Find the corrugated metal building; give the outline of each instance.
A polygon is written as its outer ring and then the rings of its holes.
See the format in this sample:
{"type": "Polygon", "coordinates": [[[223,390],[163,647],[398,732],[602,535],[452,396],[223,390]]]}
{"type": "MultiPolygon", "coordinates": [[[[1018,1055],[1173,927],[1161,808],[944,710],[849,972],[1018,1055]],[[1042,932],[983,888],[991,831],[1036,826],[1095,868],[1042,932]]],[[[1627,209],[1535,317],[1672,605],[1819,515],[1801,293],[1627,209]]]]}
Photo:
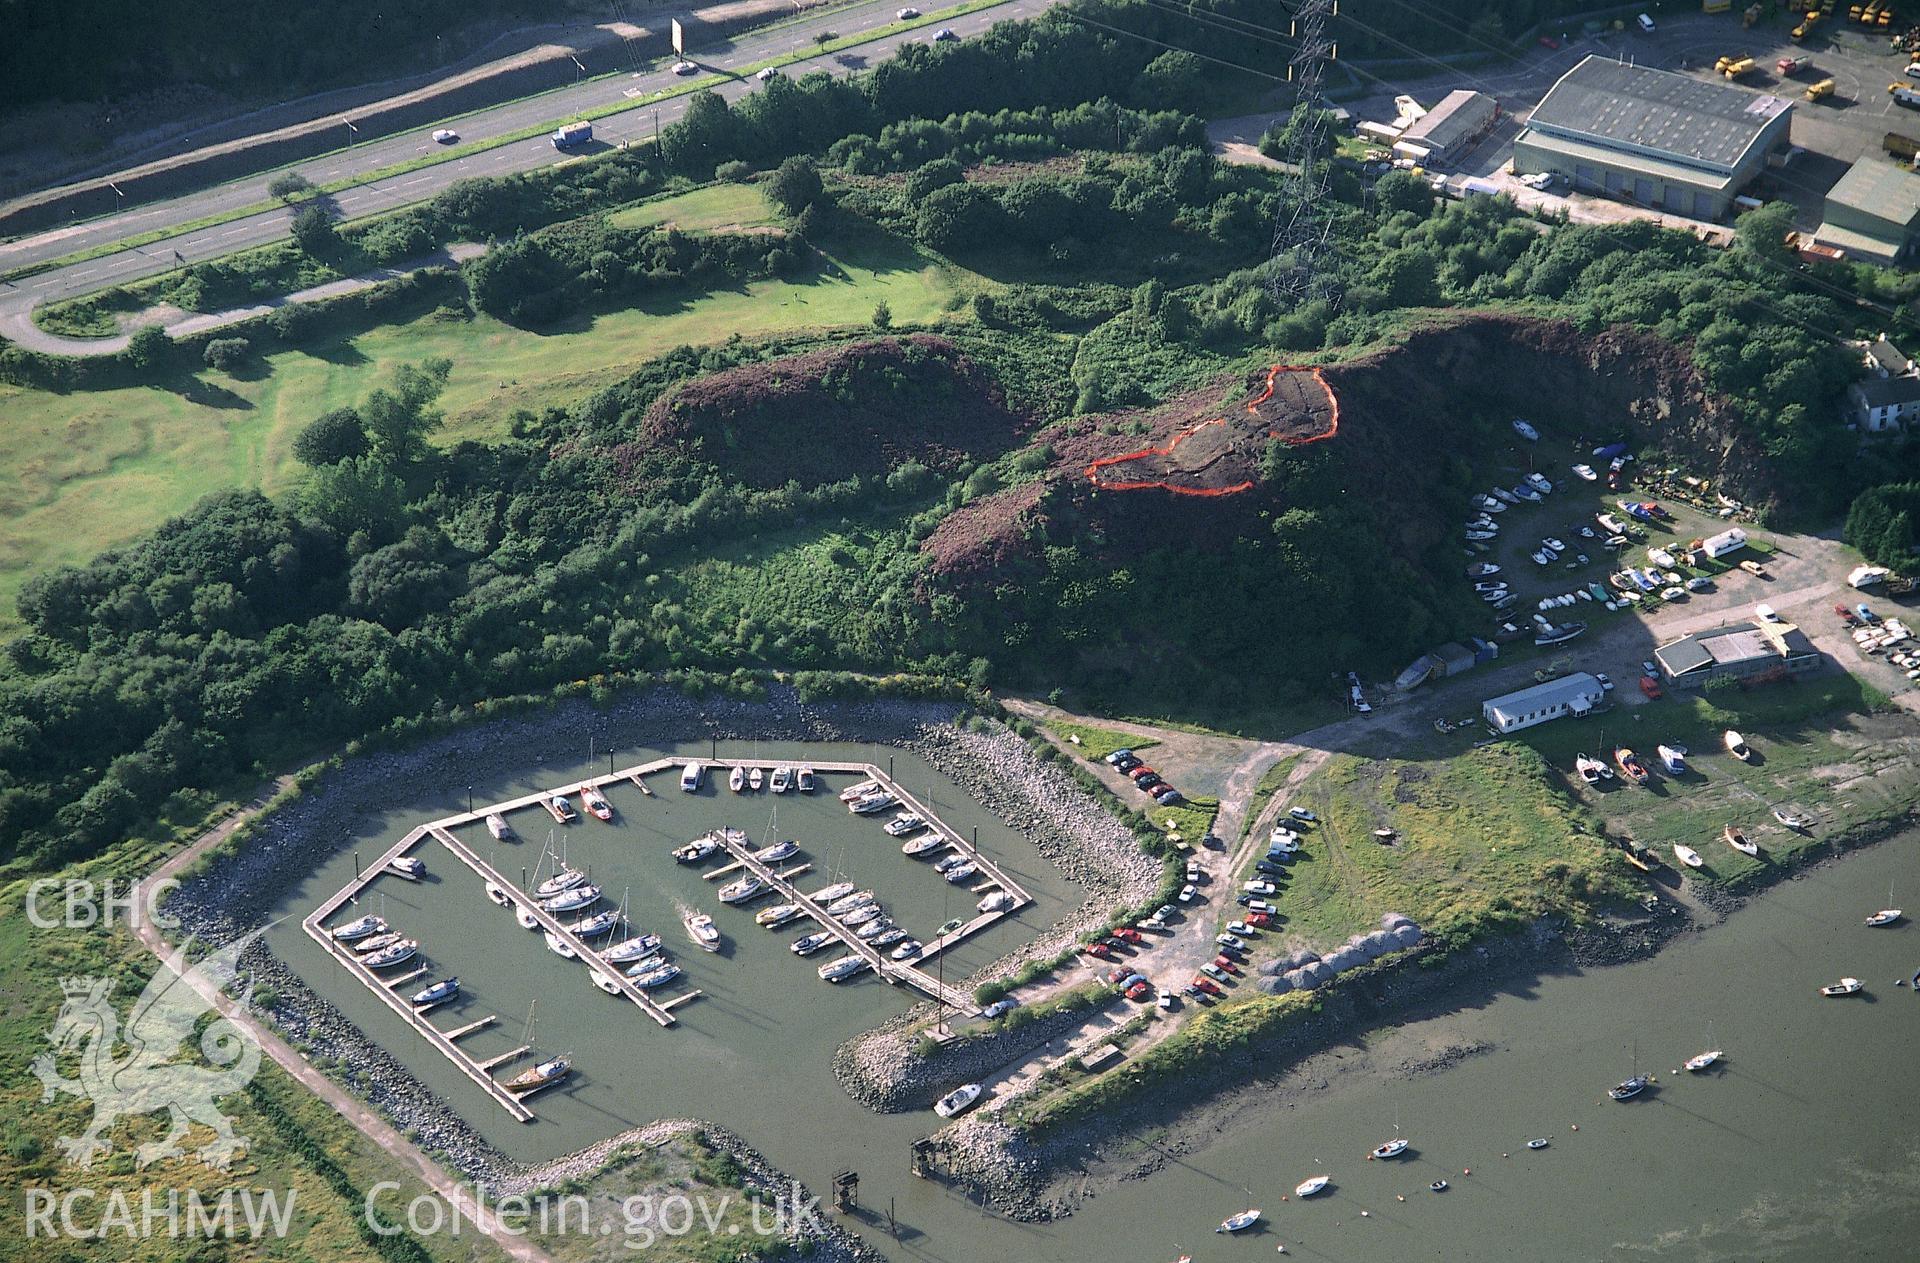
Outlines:
{"type": "Polygon", "coordinates": [[[1396,156],[1409,157],[1425,166],[1439,168],[1451,166],[1494,126],[1501,113],[1498,101],[1491,96],[1470,90],[1455,90],[1404,132],[1392,148],[1396,156]]]}
{"type": "Polygon", "coordinates": [[[1594,676],[1587,673],[1574,673],[1483,702],[1483,715],[1489,727],[1497,733],[1513,732],[1568,715],[1583,716],[1604,702],[1604,685],[1594,676]]]}
{"type": "Polygon", "coordinates": [[[1654,657],[1671,686],[1682,689],[1698,688],[1715,678],[1754,679],[1760,677],[1799,674],[1817,668],[1821,657],[1801,630],[1790,623],[1763,621],[1730,624],[1694,633],[1656,649],[1654,657]]]}
{"type": "Polygon", "coordinates": [[[1741,190],[1764,170],[1769,152],[1788,148],[1792,106],[1789,100],[1590,55],[1565,73],[1537,106],[1514,142],[1514,170],[1521,175],[1552,171],[1566,177],[1576,191],[1596,193],[1698,219],[1722,219],[1741,190]]]}
{"type": "Polygon", "coordinates": [[[1824,198],[1824,221],[1814,234],[1817,243],[1843,250],[1849,258],[1886,265],[1899,263],[1911,254],[1916,236],[1920,231],[1920,173],[1874,156],[1859,158],[1824,198]]]}

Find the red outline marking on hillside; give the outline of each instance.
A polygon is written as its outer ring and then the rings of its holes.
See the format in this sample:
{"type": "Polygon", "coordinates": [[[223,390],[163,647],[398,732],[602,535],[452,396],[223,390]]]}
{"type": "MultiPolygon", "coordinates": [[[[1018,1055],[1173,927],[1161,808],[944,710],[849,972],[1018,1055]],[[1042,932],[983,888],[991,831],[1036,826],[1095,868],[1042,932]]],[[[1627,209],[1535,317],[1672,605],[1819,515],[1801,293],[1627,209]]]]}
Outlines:
{"type": "MultiPolygon", "coordinates": [[[[1200,488],[1173,484],[1161,479],[1120,482],[1102,482],[1099,471],[1105,467],[1137,461],[1152,456],[1169,456],[1183,442],[1209,425],[1226,425],[1225,418],[1215,418],[1191,426],[1177,433],[1164,448],[1154,447],[1096,460],[1087,466],[1084,474],[1097,489],[1119,491],[1158,489],[1178,495],[1201,497],[1217,497],[1238,494],[1255,486],[1251,479],[1227,488],[1200,488]]],[[[1338,433],[1339,407],[1337,396],[1318,367],[1277,365],[1270,368],[1264,393],[1246,405],[1247,411],[1257,417],[1261,406],[1271,399],[1280,373],[1309,372],[1326,393],[1332,412],[1330,426],[1325,432],[1303,438],[1284,437],[1269,429],[1266,436],[1292,446],[1301,446],[1333,437],[1338,433]]]]}

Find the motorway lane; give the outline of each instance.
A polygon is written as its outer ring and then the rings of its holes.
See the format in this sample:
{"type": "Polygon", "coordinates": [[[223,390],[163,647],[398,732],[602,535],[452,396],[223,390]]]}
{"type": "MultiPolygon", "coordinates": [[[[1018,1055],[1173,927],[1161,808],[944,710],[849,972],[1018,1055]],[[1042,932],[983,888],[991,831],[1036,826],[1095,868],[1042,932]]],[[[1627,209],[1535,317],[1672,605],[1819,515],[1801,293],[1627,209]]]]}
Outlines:
{"type": "MultiPolygon", "coordinates": [[[[277,209],[10,283],[0,282],[0,312],[90,292],[177,266],[182,259],[193,262],[283,237],[293,213],[277,209]]],[[[267,200],[264,173],[148,207],[0,245],[0,270],[8,270],[267,200]]],[[[359,217],[422,200],[459,179],[535,168],[562,160],[544,137],[511,144],[334,194],[344,217],[359,217]]],[[[482,111],[458,122],[463,144],[505,134],[687,82],[663,69],[603,80],[482,111]]],[[[743,35],[718,53],[693,58],[707,71],[720,71],[813,47],[818,30],[833,29],[845,35],[890,24],[899,0],[870,0],[768,33],[743,35]]],[[[410,160],[433,147],[424,130],[385,138],[296,166],[317,185],[410,160]]],[[[937,27],[927,27],[797,62],[782,71],[793,78],[817,68],[844,75],[875,63],[908,41],[928,39],[937,27]]],[[[681,116],[688,98],[682,97],[596,121],[596,138],[615,144],[651,136],[656,112],[661,127],[681,116]]],[[[961,35],[977,34],[998,21],[1035,16],[1056,0],[1009,0],[1004,4],[944,22],[961,35]]],[[[734,79],[714,86],[724,97],[737,98],[758,85],[734,79]]]]}

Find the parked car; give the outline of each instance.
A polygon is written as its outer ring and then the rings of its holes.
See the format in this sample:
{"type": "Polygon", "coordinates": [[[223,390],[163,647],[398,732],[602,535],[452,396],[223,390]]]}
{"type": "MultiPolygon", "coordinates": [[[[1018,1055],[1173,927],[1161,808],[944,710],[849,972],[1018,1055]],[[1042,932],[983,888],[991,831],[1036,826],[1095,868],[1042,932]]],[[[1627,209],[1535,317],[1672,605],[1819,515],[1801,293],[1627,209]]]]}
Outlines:
{"type": "Polygon", "coordinates": [[[1193,990],[1211,996],[1219,996],[1223,994],[1222,989],[1208,978],[1202,977],[1196,977],[1190,985],[1193,990]]]}
{"type": "Polygon", "coordinates": [[[1116,927],[1112,932],[1112,936],[1121,939],[1130,944],[1138,944],[1142,942],[1144,937],[1137,928],[1129,926],[1116,927]]]}
{"type": "Polygon", "coordinates": [[[1289,808],[1289,815],[1296,820],[1307,823],[1317,822],[1317,816],[1310,810],[1297,807],[1289,808]]]}
{"type": "Polygon", "coordinates": [[[1137,789],[1145,793],[1152,793],[1155,786],[1163,783],[1157,773],[1148,772],[1145,776],[1136,778],[1134,782],[1137,789]]]}
{"type": "Polygon", "coordinates": [[[1250,936],[1253,932],[1252,928],[1244,922],[1240,921],[1229,922],[1227,932],[1243,936],[1250,936]]]}
{"type": "Polygon", "coordinates": [[[1663,687],[1657,679],[1652,676],[1643,675],[1639,682],[1639,687],[1643,694],[1651,700],[1657,700],[1664,696],[1663,687]]]}
{"type": "Polygon", "coordinates": [[[1261,895],[1272,895],[1277,893],[1277,886],[1273,882],[1257,878],[1246,880],[1243,886],[1243,891],[1250,894],[1261,895]]]}
{"type": "Polygon", "coordinates": [[[1105,972],[1104,979],[1108,984],[1119,985],[1125,979],[1134,975],[1134,971],[1128,965],[1119,965],[1105,972]]]}
{"type": "Polygon", "coordinates": [[[1224,947],[1241,948],[1245,946],[1245,941],[1230,933],[1224,933],[1215,937],[1216,944],[1224,947]]]}
{"type": "Polygon", "coordinates": [[[1242,900],[1243,905],[1248,907],[1255,913],[1270,916],[1277,913],[1278,909],[1272,904],[1262,899],[1256,898],[1249,900],[1242,900]]]}
{"type": "Polygon", "coordinates": [[[1121,748],[1111,752],[1104,757],[1104,761],[1110,765],[1117,766],[1121,761],[1132,757],[1133,751],[1129,748],[1121,748]]]}
{"type": "Polygon", "coordinates": [[[1182,887],[1177,897],[1180,903],[1185,904],[1193,902],[1197,895],[1197,887],[1189,882],[1182,887]]]}
{"type": "Polygon", "coordinates": [[[1155,801],[1162,806],[1174,806],[1185,800],[1178,790],[1169,786],[1163,788],[1154,794],[1155,801]]]}
{"type": "Polygon", "coordinates": [[[1173,993],[1163,988],[1158,991],[1155,999],[1156,1007],[1164,1011],[1170,1011],[1174,1006],[1174,997],[1173,993]]]}
{"type": "Polygon", "coordinates": [[[1684,586],[1691,592],[1700,592],[1709,590],[1713,587],[1712,580],[1702,576],[1697,576],[1686,579],[1684,586]]]}
{"type": "Polygon", "coordinates": [[[1642,660],[1640,665],[1642,673],[1645,675],[1658,677],[1659,672],[1659,668],[1657,663],[1653,659],[1642,660]]]}
{"type": "Polygon", "coordinates": [[[1610,692],[1614,690],[1615,686],[1609,675],[1605,673],[1596,672],[1595,677],[1601,684],[1604,692],[1610,692]]]}
{"type": "Polygon", "coordinates": [[[1741,569],[1760,578],[1769,578],[1768,572],[1764,566],[1757,562],[1750,560],[1744,560],[1739,563],[1741,569]]]}
{"type": "Polygon", "coordinates": [[[1229,975],[1238,975],[1240,971],[1238,964],[1226,955],[1220,955],[1212,962],[1215,967],[1229,975]]]}
{"type": "Polygon", "coordinates": [[[1250,912],[1246,919],[1248,924],[1256,929],[1264,929],[1270,927],[1273,922],[1271,914],[1263,912],[1250,912]]]}
{"type": "Polygon", "coordinates": [[[1142,762],[1127,770],[1127,775],[1136,781],[1147,775],[1156,775],[1155,770],[1142,762]]]}
{"type": "Polygon", "coordinates": [[[1145,1002],[1153,996],[1153,989],[1147,981],[1143,980],[1127,988],[1125,994],[1128,999],[1137,1002],[1145,1002]]]}
{"type": "Polygon", "coordinates": [[[1010,1012],[1020,1004],[1017,1000],[1007,997],[993,1002],[982,1009],[982,1017],[988,1019],[996,1018],[1010,1012]]]}
{"type": "Polygon", "coordinates": [[[1175,905],[1171,904],[1162,905],[1155,911],[1154,916],[1163,922],[1177,915],[1179,911],[1175,905]]]}
{"type": "Polygon", "coordinates": [[[1254,867],[1255,871],[1273,876],[1282,876],[1288,871],[1284,866],[1269,860],[1263,860],[1256,861],[1254,867]]]}
{"type": "Polygon", "coordinates": [[[1561,41],[1557,38],[1551,35],[1543,35],[1538,38],[1537,43],[1542,47],[1546,49],[1556,51],[1561,48],[1561,41]]]}
{"type": "Polygon", "coordinates": [[[1115,761],[1113,766],[1122,773],[1130,773],[1133,769],[1143,766],[1143,761],[1130,753],[1115,761]]]}
{"type": "Polygon", "coordinates": [[[1226,981],[1228,977],[1227,973],[1216,965],[1211,963],[1206,963],[1199,966],[1201,973],[1209,978],[1226,981]]]}
{"type": "Polygon", "coordinates": [[[1862,621],[1871,624],[1879,622],[1879,616],[1864,603],[1855,606],[1855,612],[1862,621]]]}
{"type": "Polygon", "coordinates": [[[1081,945],[1080,951],[1097,959],[1106,959],[1111,957],[1111,950],[1105,946],[1104,942],[1096,942],[1081,945]]]}

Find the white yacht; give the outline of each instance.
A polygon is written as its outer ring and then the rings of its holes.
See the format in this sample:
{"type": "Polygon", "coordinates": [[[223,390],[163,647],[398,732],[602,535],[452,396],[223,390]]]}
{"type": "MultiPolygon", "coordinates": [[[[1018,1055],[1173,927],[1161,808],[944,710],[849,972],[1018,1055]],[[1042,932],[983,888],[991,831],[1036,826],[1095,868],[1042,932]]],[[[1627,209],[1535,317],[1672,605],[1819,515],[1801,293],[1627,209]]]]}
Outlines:
{"type": "Polygon", "coordinates": [[[770,788],[773,793],[780,794],[788,792],[792,787],[792,769],[784,764],[775,768],[770,779],[770,788]]]}
{"type": "Polygon", "coordinates": [[[369,914],[335,928],[331,932],[333,938],[342,942],[349,942],[385,932],[388,927],[387,922],[380,916],[369,914]]]}
{"type": "Polygon", "coordinates": [[[856,955],[849,955],[820,966],[817,972],[820,978],[832,983],[837,983],[850,978],[870,968],[869,962],[863,957],[856,955]]]}
{"type": "Polygon", "coordinates": [[[690,761],[682,767],[680,778],[680,787],[683,792],[695,792],[700,789],[704,775],[704,765],[698,761],[690,761]]]}
{"type": "Polygon", "coordinates": [[[711,916],[694,910],[683,919],[683,924],[694,943],[702,949],[710,952],[719,950],[721,935],[711,916]]]}
{"type": "Polygon", "coordinates": [[[951,1118],[965,1111],[979,1099],[984,1090],[983,1085],[976,1082],[962,1085],[939,1099],[933,1107],[936,1114],[943,1118],[951,1118]]]}

